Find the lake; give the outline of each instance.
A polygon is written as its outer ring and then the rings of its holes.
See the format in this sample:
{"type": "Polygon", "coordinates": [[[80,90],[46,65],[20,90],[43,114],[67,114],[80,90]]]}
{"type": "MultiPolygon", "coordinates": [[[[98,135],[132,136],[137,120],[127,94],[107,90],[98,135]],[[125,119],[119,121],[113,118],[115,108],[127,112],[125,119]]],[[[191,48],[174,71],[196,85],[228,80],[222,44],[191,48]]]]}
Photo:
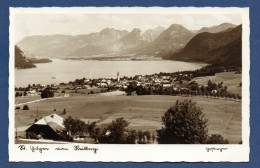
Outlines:
{"type": "Polygon", "coordinates": [[[53,59],[51,63],[36,64],[37,68],[23,69],[15,69],[15,87],[23,87],[33,83],[38,84],[58,84],[62,82],[66,82],[73,81],[78,78],[82,78],[84,77],[88,79],[99,78],[116,78],[117,73],[118,71],[121,77],[125,76],[129,77],[137,75],[142,75],[158,73],[163,72],[171,72],[191,70],[196,70],[208,64],[201,63],[190,63],[186,62],[165,60],[153,61],[108,61],[86,60],[69,60],[53,59]]]}

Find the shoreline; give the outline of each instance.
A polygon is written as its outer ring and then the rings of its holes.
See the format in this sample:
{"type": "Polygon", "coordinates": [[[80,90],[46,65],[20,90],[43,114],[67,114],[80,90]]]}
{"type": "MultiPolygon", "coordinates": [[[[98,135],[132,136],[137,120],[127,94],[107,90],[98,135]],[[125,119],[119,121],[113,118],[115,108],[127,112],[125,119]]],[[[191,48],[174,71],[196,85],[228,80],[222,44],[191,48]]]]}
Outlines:
{"type": "MultiPolygon", "coordinates": [[[[45,85],[54,83],[57,84],[65,82],[73,81],[78,78],[82,78],[84,77],[88,79],[109,78],[114,78],[114,80],[116,76],[116,72],[115,67],[111,70],[109,66],[113,66],[114,62],[116,64],[115,66],[121,62],[125,65],[122,66],[130,65],[130,69],[133,68],[132,65],[135,65],[136,69],[140,65],[144,63],[151,63],[151,65],[147,66],[142,73],[134,69],[132,70],[134,71],[127,71],[127,68],[123,68],[122,70],[116,70],[120,73],[120,77],[126,76],[127,77],[133,77],[137,75],[152,75],[162,73],[172,73],[186,71],[193,71],[201,68],[208,65],[208,64],[204,63],[188,62],[169,60],[165,60],[163,59],[161,60],[114,60],[106,61],[109,63],[108,67],[107,67],[111,72],[109,72],[109,74],[103,75],[93,75],[93,72],[88,72],[84,75],[82,72],[82,76],[77,75],[76,77],[72,78],[69,75],[63,74],[62,73],[63,70],[59,70],[58,72],[53,72],[54,73],[49,76],[50,79],[54,76],[59,79],[55,80],[49,80],[47,76],[45,76],[45,77],[48,82],[41,83],[36,80],[33,82],[29,82],[26,84],[14,85],[17,87],[25,87],[29,84],[34,84],[32,83],[45,85]],[[158,61],[159,65],[157,66],[163,66],[165,65],[170,68],[170,71],[165,71],[165,67],[161,68],[158,69],[162,69],[156,72],[155,72],[152,67],[148,67],[151,66],[155,66],[158,61]],[[181,65],[179,64],[183,64],[184,68],[180,68],[183,70],[181,70],[174,67],[181,65]],[[189,64],[195,64],[193,65],[195,66],[191,65],[191,70],[185,70],[189,68],[189,64]],[[65,77],[65,80],[61,80],[60,76],[63,76],[65,77]],[[52,75],[56,73],[57,73],[61,75],[59,76],[52,75]],[[115,71],[114,75],[109,75],[113,71],[115,71]]],[[[106,60],[80,60],[56,59],[52,59],[51,65],[49,63],[43,63],[45,67],[48,64],[49,64],[48,66],[54,66],[58,65],[67,64],[64,66],[69,66],[68,62],[73,61],[73,66],[78,63],[81,64],[78,66],[83,66],[84,62],[88,64],[97,63],[97,66],[102,66],[104,61],[106,60]],[[60,63],[56,63],[59,62],[60,60],[60,63]]],[[[28,74],[31,69],[19,69],[15,68],[15,73],[20,72],[22,76],[23,71],[27,73],[28,74]]],[[[42,68],[43,64],[38,64],[37,68],[42,68]]],[[[97,68],[94,68],[94,71],[97,71],[97,68]]],[[[46,71],[48,72],[43,72],[47,74],[50,72],[46,71]]],[[[26,83],[24,82],[17,82],[20,83],[26,83]]],[[[16,80],[19,81],[18,77],[16,80]]],[[[36,70],[34,69],[34,71],[38,71],[36,70]]],[[[41,69],[41,73],[43,73],[42,71],[41,69]]],[[[73,72],[74,70],[70,71],[73,72]]],[[[86,68],[85,71],[87,70],[86,68]]],[[[18,75],[20,74],[15,74],[18,75]]]]}

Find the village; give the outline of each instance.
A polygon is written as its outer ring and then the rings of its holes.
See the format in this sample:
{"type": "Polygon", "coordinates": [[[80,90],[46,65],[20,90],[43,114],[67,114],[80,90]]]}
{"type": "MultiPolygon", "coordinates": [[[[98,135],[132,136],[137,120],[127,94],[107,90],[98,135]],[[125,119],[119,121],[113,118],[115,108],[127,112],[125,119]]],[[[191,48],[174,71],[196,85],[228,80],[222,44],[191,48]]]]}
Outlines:
{"type": "Polygon", "coordinates": [[[178,78],[182,78],[191,79],[191,74],[181,74],[176,75],[173,77],[170,75],[155,74],[151,75],[137,75],[133,77],[120,77],[118,72],[116,78],[110,78],[88,79],[84,78],[80,79],[76,79],[73,83],[72,81],[67,83],[53,84],[48,85],[34,84],[30,84],[26,87],[15,87],[15,91],[24,91],[28,93],[26,94],[33,95],[38,94],[43,90],[48,87],[52,90],[57,90],[61,88],[65,89],[66,90],[75,90],[75,91],[84,89],[99,88],[113,88],[117,89],[122,90],[126,89],[131,83],[135,83],[137,87],[138,86],[148,87],[153,86],[161,86],[165,88],[167,87],[171,87],[175,86],[174,84],[177,79],[178,78]]]}
{"type": "MultiPolygon", "coordinates": [[[[150,103],[162,99],[184,100],[187,96],[197,101],[203,100],[203,104],[208,108],[212,109],[212,107],[207,105],[205,99],[217,99],[208,101],[214,101],[216,107],[222,102],[229,100],[231,105],[235,107],[235,104],[241,103],[241,89],[242,83],[237,80],[237,83],[233,83],[227,87],[222,80],[229,76],[237,76],[236,79],[240,79],[241,72],[232,70],[221,69],[212,76],[206,76],[210,73],[201,70],[170,73],[161,73],[149,75],[137,75],[133,77],[121,77],[119,72],[116,73],[116,78],[109,78],[89,79],[85,78],[79,79],[65,83],[45,85],[33,84],[26,87],[15,87],[16,95],[15,93],[16,101],[15,109],[17,112],[18,118],[22,118],[26,116],[35,121],[24,130],[20,131],[16,137],[20,139],[18,143],[28,142],[35,143],[33,139],[50,140],[53,142],[58,140],[88,143],[110,143],[101,138],[102,133],[100,132],[108,123],[106,120],[110,121],[110,110],[114,111],[112,104],[116,103],[119,109],[125,108],[130,105],[129,111],[132,108],[139,108],[133,101],[139,101],[138,95],[142,95],[146,96],[153,95],[168,95],[174,97],[140,97],[140,99],[147,99],[150,103]],[[96,103],[102,106],[106,102],[109,101],[109,107],[92,110],[96,103]],[[84,103],[80,101],[90,101],[88,107],[81,108],[84,103]],[[64,123],[65,122],[80,124],[68,127],[64,123]],[[72,105],[66,108],[72,101],[76,100],[78,104],[72,105]],[[82,129],[80,134],[77,130],[72,131],[73,127],[82,129]],[[85,117],[89,118],[90,115],[95,120],[84,120],[85,117]],[[90,114],[83,112],[89,109],[91,110],[90,114]],[[70,109],[80,108],[78,112],[70,109]],[[99,116],[95,113],[100,113],[101,110],[103,115],[99,116]],[[214,83],[214,78],[219,82],[214,83]],[[105,95],[111,95],[108,99],[105,95]],[[99,97],[88,97],[92,95],[99,97]],[[45,101],[39,104],[40,100],[45,101]],[[46,95],[47,90],[50,94],[46,95]],[[55,98],[61,98],[56,101],[55,98]],[[70,136],[67,135],[70,131],[70,136]],[[57,102],[57,105],[53,105],[57,102]]],[[[145,126],[145,130],[143,131],[124,120],[123,121],[133,129],[127,131],[127,137],[135,136],[134,140],[130,140],[126,143],[155,143],[156,135],[155,128],[160,128],[159,122],[155,124],[151,122],[150,127],[145,126]]],[[[133,115],[139,115],[137,110],[129,116],[133,115]]],[[[111,133],[109,131],[102,134],[107,136],[111,133]]],[[[158,116],[164,111],[160,108],[160,113],[154,115],[158,116]]],[[[143,116],[146,112],[142,110],[140,112],[143,116]]],[[[227,115],[227,106],[226,109],[225,115],[227,115]]],[[[236,139],[236,143],[240,142],[236,139]]],[[[158,106],[161,106],[159,102],[158,106]]]]}
{"type": "MultiPolygon", "coordinates": [[[[242,72],[240,70],[236,70],[232,68],[212,68],[211,65],[203,68],[199,70],[193,71],[187,71],[171,73],[163,73],[148,75],[137,75],[133,77],[120,76],[118,71],[115,78],[109,78],[89,79],[85,78],[79,79],[65,83],[45,85],[37,84],[28,85],[27,87],[15,87],[16,97],[30,95],[40,95],[43,90],[47,88],[51,90],[56,93],[64,94],[64,96],[69,96],[69,93],[76,93],[80,92],[84,90],[89,94],[119,90],[127,92],[129,96],[134,92],[139,95],[146,94],[157,94],[161,95],[165,94],[169,95],[184,94],[205,95],[219,97],[226,97],[238,99],[241,99],[241,94],[229,93],[227,90],[227,86],[224,86],[223,81],[218,83],[214,83],[209,80],[208,82],[201,86],[193,79],[197,77],[209,76],[214,75],[218,72],[230,72],[234,71],[239,74],[242,72]],[[209,69],[214,72],[208,72],[208,68],[209,69]]],[[[240,87],[242,86],[242,82],[236,84],[240,87]]]]}

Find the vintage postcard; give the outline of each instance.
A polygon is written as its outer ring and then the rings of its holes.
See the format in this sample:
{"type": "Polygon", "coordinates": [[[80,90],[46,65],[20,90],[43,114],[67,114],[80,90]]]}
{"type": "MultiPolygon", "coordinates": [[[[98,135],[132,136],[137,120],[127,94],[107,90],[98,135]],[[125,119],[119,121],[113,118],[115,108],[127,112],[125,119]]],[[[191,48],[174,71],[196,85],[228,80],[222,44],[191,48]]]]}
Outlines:
{"type": "Polygon", "coordinates": [[[249,106],[250,99],[249,84],[250,53],[249,40],[250,29],[249,22],[249,8],[230,8],[160,7],[128,7],[75,7],[65,8],[49,7],[47,8],[10,8],[9,114],[9,161],[18,162],[52,161],[121,162],[131,161],[136,162],[219,162],[223,161],[234,162],[249,162],[250,111],[249,106]]]}

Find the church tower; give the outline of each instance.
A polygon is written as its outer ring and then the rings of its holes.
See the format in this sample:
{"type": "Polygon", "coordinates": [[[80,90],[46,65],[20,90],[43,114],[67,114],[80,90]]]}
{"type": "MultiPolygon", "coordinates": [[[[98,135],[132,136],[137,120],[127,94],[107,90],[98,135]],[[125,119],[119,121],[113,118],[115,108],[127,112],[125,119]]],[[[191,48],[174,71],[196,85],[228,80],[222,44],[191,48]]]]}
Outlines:
{"type": "Polygon", "coordinates": [[[119,82],[120,81],[119,72],[117,72],[117,81],[119,82]]]}

